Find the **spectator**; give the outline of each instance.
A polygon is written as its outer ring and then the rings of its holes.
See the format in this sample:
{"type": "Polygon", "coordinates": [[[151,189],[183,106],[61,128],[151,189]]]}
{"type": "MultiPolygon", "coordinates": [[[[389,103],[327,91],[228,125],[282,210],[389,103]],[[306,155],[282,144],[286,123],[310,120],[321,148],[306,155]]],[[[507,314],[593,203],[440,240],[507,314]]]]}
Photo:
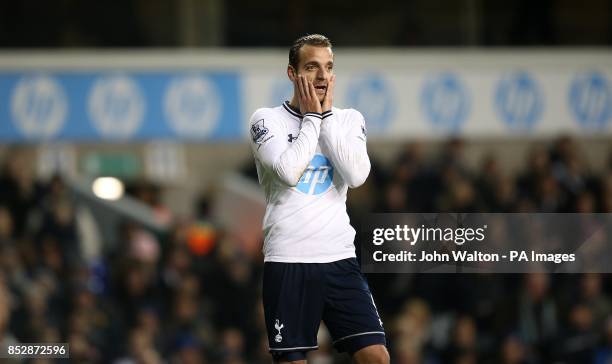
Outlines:
{"type": "MultiPolygon", "coordinates": [[[[56,175],[46,184],[36,180],[23,167],[28,156],[18,149],[4,164],[0,177],[0,343],[33,342],[70,342],[71,360],[92,363],[269,363],[258,285],[261,268],[232,238],[232,232],[214,228],[214,240],[201,251],[189,242],[189,219],[176,222],[161,203],[161,188],[143,183],[132,192],[156,211],[158,220],[172,224],[169,235],[154,233],[133,222],[124,223],[120,230],[121,241],[112,248],[98,249],[95,262],[84,257],[77,206],[62,178],[56,175]]],[[[611,281],[608,274],[561,275],[527,274],[522,281],[513,275],[407,275],[378,275],[369,279],[384,323],[390,328],[389,343],[393,363],[408,364],[475,363],[534,364],[554,362],[604,364],[612,359],[611,281]]],[[[509,174],[494,155],[487,155],[479,170],[471,170],[464,156],[465,142],[456,138],[446,143],[439,157],[428,161],[419,142],[404,147],[393,165],[388,168],[377,167],[376,178],[369,179],[367,188],[350,195],[354,221],[366,221],[373,206],[382,212],[426,211],[551,212],[612,212],[612,166],[597,176],[589,170],[574,140],[562,137],[549,148],[543,143],[535,143],[520,174],[509,174]]],[[[609,242],[608,232],[598,228],[594,221],[585,218],[581,227],[590,242],[580,248],[589,252],[609,242]]],[[[317,364],[339,363],[321,326],[319,351],[310,357],[317,364]]],[[[548,245],[560,243],[560,238],[535,228],[527,232],[548,245]]],[[[200,218],[210,219],[214,203],[214,194],[199,202],[200,218]]],[[[507,226],[497,224],[489,230],[500,245],[510,236],[507,226]]]]}

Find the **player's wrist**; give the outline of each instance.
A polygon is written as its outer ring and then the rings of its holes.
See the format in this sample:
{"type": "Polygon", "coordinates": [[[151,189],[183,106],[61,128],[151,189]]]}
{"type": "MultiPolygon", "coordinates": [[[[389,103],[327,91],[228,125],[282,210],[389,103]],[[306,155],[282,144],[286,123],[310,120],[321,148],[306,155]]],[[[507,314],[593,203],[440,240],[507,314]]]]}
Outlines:
{"type": "Polygon", "coordinates": [[[329,111],[326,111],[321,114],[322,120],[322,121],[324,124],[328,124],[333,118],[333,114],[332,110],[327,110],[329,111]]]}
{"type": "Polygon", "coordinates": [[[306,108],[306,110],[301,110],[302,115],[309,113],[315,113],[321,115],[323,113],[321,109],[319,108],[306,108]]]}
{"type": "Polygon", "coordinates": [[[330,112],[332,109],[332,104],[326,100],[324,100],[321,104],[322,113],[330,112]]]}
{"type": "Polygon", "coordinates": [[[302,115],[306,114],[307,113],[313,113],[322,114],[322,109],[320,104],[318,105],[311,104],[305,103],[304,104],[300,103],[300,111],[302,115]]]}
{"type": "Polygon", "coordinates": [[[324,119],[323,118],[323,116],[321,112],[306,112],[301,115],[304,117],[314,117],[320,120],[324,119]]]}

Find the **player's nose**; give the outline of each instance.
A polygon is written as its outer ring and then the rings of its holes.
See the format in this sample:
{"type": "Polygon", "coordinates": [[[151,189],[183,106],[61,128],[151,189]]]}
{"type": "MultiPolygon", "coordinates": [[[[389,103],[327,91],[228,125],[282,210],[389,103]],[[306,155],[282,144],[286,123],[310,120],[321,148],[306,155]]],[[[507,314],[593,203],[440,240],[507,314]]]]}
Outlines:
{"type": "Polygon", "coordinates": [[[317,79],[322,80],[327,80],[330,78],[331,74],[329,71],[323,68],[318,71],[317,73],[317,79]]]}

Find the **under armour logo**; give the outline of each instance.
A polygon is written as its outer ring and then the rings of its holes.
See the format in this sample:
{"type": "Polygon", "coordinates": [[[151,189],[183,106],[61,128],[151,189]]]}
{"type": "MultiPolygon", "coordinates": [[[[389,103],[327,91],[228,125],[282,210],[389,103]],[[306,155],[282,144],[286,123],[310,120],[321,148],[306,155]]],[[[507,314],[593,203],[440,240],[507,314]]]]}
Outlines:
{"type": "Polygon", "coordinates": [[[292,142],[292,141],[297,139],[297,135],[296,137],[293,137],[293,134],[288,134],[288,142],[292,142]]]}
{"type": "Polygon", "coordinates": [[[275,337],[275,341],[279,343],[282,341],[281,330],[284,326],[284,324],[280,324],[278,319],[276,319],[275,325],[275,329],[278,330],[278,334],[275,337]]]}

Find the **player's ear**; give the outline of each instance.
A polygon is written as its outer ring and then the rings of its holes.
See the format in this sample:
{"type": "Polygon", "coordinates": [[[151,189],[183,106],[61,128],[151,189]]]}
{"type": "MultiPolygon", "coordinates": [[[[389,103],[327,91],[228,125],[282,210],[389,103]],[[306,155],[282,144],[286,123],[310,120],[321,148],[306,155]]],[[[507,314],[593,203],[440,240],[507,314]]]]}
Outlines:
{"type": "Polygon", "coordinates": [[[292,65],[288,65],[287,70],[287,74],[289,79],[293,82],[295,81],[297,76],[297,72],[295,70],[292,65]]]}

